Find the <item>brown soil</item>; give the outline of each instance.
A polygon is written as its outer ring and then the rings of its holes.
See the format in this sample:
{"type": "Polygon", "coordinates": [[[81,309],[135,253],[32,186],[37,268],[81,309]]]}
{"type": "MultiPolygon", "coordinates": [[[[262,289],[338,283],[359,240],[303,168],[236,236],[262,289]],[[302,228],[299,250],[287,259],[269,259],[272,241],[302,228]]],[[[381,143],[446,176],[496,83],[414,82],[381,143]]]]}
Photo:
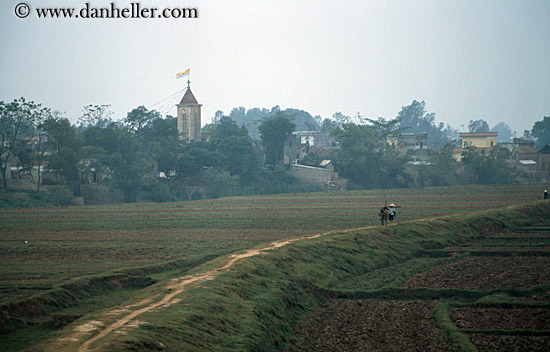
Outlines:
{"type": "Polygon", "coordinates": [[[543,336],[539,337],[533,336],[517,336],[495,335],[473,334],[469,334],[467,335],[471,342],[477,346],[479,352],[493,352],[497,351],[502,352],[546,352],[549,350],[550,342],[550,336],[543,336]]]}
{"type": "Polygon", "coordinates": [[[299,327],[296,335],[299,340],[290,350],[291,352],[304,351],[330,352],[335,351],[450,351],[449,342],[444,340],[442,336],[438,336],[434,327],[435,322],[429,313],[435,304],[426,302],[334,300],[327,306],[314,311],[299,327]]]}
{"type": "Polygon", "coordinates": [[[453,322],[461,329],[493,329],[516,330],[550,330],[550,308],[456,308],[449,311],[453,322]]]}
{"type": "Polygon", "coordinates": [[[550,282],[550,257],[517,256],[509,257],[471,257],[452,263],[439,266],[428,271],[417,275],[403,284],[404,288],[451,288],[485,290],[490,290],[500,288],[526,288],[550,282]]]}
{"type": "MultiPolygon", "coordinates": [[[[455,350],[436,327],[429,310],[435,305],[431,302],[388,301],[354,301],[334,300],[329,305],[313,312],[297,329],[298,342],[291,348],[290,352],[303,351],[444,351],[455,350]]],[[[487,290],[502,288],[524,289],[550,282],[550,256],[488,256],[483,257],[471,257],[452,263],[439,266],[415,276],[404,284],[404,288],[449,288],[487,290]]],[[[459,329],[546,330],[550,330],[550,308],[468,308],[451,308],[451,319],[459,329]]],[[[467,334],[480,351],[550,351],[550,336],[515,336],[480,334],[467,334]]],[[[495,234],[464,249],[503,250],[507,251],[534,250],[546,251],[548,247],[540,246],[548,243],[548,234],[531,233],[517,236],[509,233],[495,234]],[[540,245],[532,248],[525,245],[540,245]]],[[[550,291],[519,300],[550,302],[550,291]]]]}

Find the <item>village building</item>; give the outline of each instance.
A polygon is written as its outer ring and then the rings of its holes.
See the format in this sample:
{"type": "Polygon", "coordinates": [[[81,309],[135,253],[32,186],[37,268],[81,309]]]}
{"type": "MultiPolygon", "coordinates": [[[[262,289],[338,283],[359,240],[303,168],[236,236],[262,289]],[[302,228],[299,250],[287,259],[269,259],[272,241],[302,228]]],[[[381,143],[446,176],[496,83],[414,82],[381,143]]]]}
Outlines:
{"type": "Polygon", "coordinates": [[[458,134],[461,141],[461,147],[453,149],[453,156],[459,163],[462,159],[462,153],[469,147],[473,147],[477,150],[489,150],[497,145],[497,141],[498,132],[462,132],[458,134]]]}
{"type": "Polygon", "coordinates": [[[337,144],[334,137],[327,133],[318,131],[297,131],[287,136],[284,145],[284,164],[289,165],[289,174],[297,178],[302,185],[317,187],[326,190],[337,190],[346,189],[347,184],[347,180],[339,178],[332,162],[329,158],[331,152],[335,149],[337,144]]]}
{"type": "Polygon", "coordinates": [[[515,147],[511,154],[511,159],[515,161],[523,161],[527,160],[532,161],[536,161],[537,157],[537,155],[536,151],[533,146],[528,146],[521,145],[519,146],[515,147]]]}
{"type": "Polygon", "coordinates": [[[497,145],[496,141],[498,133],[496,132],[471,132],[469,133],[459,133],[459,136],[462,140],[462,148],[466,148],[472,146],[478,148],[485,148],[489,149],[497,145]]]}
{"type": "Polygon", "coordinates": [[[339,178],[338,173],[335,171],[334,166],[331,160],[324,160],[317,166],[311,166],[296,164],[290,165],[289,174],[297,178],[302,185],[317,187],[326,190],[345,190],[347,186],[347,180],[345,179],[339,178]]]}
{"type": "Polygon", "coordinates": [[[388,142],[392,147],[397,149],[401,155],[407,155],[411,157],[414,162],[426,162],[428,157],[427,138],[427,132],[421,133],[403,133],[398,136],[394,137],[389,137],[388,142]]]}
{"type": "Polygon", "coordinates": [[[544,146],[537,150],[537,163],[538,165],[537,170],[543,174],[545,176],[546,176],[550,175],[550,144],[548,144],[544,146]]]}
{"type": "MultiPolygon", "coordinates": [[[[533,141],[518,138],[514,138],[512,144],[512,148],[510,154],[509,161],[511,166],[517,170],[531,175],[532,177],[537,171],[538,166],[537,159],[537,152],[534,145],[533,141]]],[[[507,142],[501,146],[507,148],[507,142]]]]}
{"type": "Polygon", "coordinates": [[[311,153],[318,152],[327,155],[336,145],[335,138],[328,133],[317,131],[297,131],[288,135],[285,141],[283,150],[284,154],[284,164],[288,164],[295,163],[302,160],[311,153]]]}

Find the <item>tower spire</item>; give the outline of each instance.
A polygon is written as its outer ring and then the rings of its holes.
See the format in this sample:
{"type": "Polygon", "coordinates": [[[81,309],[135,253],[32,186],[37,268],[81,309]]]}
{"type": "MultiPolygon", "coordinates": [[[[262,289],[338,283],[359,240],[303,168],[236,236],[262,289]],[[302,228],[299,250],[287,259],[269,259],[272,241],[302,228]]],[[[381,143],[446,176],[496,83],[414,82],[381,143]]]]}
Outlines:
{"type": "Polygon", "coordinates": [[[178,139],[184,143],[188,143],[192,141],[201,141],[201,104],[198,103],[190,88],[190,81],[188,77],[187,88],[184,95],[179,104],[177,104],[177,117],[178,139]]]}

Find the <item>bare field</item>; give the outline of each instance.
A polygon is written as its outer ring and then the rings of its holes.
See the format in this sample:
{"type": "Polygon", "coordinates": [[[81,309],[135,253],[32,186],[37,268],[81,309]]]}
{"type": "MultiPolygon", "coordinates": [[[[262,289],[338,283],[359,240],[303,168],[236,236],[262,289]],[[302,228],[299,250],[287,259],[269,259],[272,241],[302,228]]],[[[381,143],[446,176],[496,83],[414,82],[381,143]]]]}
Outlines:
{"type": "Polygon", "coordinates": [[[408,288],[453,288],[477,290],[491,290],[503,288],[514,288],[523,289],[543,284],[550,283],[550,257],[528,256],[512,256],[508,257],[488,256],[471,257],[452,263],[437,267],[414,277],[402,286],[408,288]]]}
{"type": "Polygon", "coordinates": [[[434,303],[417,301],[386,301],[334,300],[329,305],[316,311],[313,317],[301,325],[298,334],[302,339],[290,351],[391,351],[415,352],[428,351],[452,351],[447,340],[435,328],[435,321],[430,313],[434,303]]]}
{"type": "MultiPolygon", "coordinates": [[[[8,210],[0,210],[0,304],[9,304],[33,294],[44,294],[60,288],[70,290],[70,283],[78,280],[86,282],[88,278],[106,278],[106,285],[111,285],[109,275],[134,270],[142,270],[151,283],[184,276],[193,268],[217,257],[291,239],[332,232],[379,226],[378,211],[385,201],[399,205],[396,223],[490,209],[540,199],[544,185],[511,185],[342,192],[229,198],[189,202],[158,204],[136,204],[8,210]]],[[[411,301],[399,300],[336,301],[330,304],[316,321],[306,322],[304,346],[331,346],[332,351],[342,346],[348,350],[393,351],[441,351],[454,344],[436,326],[438,320],[431,315],[434,302],[416,299],[411,301]],[[393,331],[391,336],[383,331],[393,331]]],[[[461,289],[526,288],[550,282],[550,272],[544,268],[550,267],[549,256],[472,256],[461,260],[427,269],[415,276],[425,263],[404,272],[410,273],[405,287],[428,287],[432,289],[456,287],[461,289]],[[447,281],[443,280],[445,276],[453,278],[447,281]]],[[[115,290],[95,293],[96,297],[86,298],[76,303],[62,303],[51,322],[60,326],[80,317],[126,301],[128,293],[115,290]]],[[[535,231],[521,241],[514,239],[506,245],[498,241],[515,234],[503,234],[490,245],[497,250],[515,251],[525,245],[545,250],[549,240],[535,231]]],[[[14,351],[21,349],[16,332],[6,344],[14,351]]],[[[35,318],[31,312],[21,320],[32,322],[24,332],[29,338],[35,318]]],[[[537,292],[530,301],[544,302],[547,292],[537,292]]],[[[150,283],[141,281],[128,289],[138,291],[150,283]]],[[[471,248],[484,249],[489,243],[470,243],[471,248]]],[[[79,288],[86,294],[86,283],[79,288]]],[[[42,330],[45,335],[56,329],[42,330]]],[[[464,251],[466,247],[457,247],[457,251],[464,251]]]]}
{"type": "Polygon", "coordinates": [[[469,346],[460,348],[460,344],[470,344],[479,351],[548,351],[550,344],[550,239],[550,232],[535,231],[527,233],[494,233],[481,240],[460,244],[445,251],[451,255],[460,253],[460,259],[438,265],[412,276],[401,285],[401,289],[425,289],[434,294],[441,290],[455,289],[462,290],[453,297],[444,299],[450,307],[445,314],[432,310],[436,301],[427,297],[423,301],[411,300],[332,300],[328,306],[316,310],[300,324],[297,330],[298,341],[290,351],[448,351],[471,350],[469,346]],[[457,330],[442,330],[443,324],[437,320],[445,320],[457,330]],[[537,244],[535,252],[525,253],[531,249],[525,246],[525,242],[537,244]],[[468,298],[469,292],[475,297],[485,296],[479,300],[468,298]],[[457,340],[456,335],[462,335],[464,340],[457,340]],[[474,255],[467,255],[469,249],[474,255]]]}
{"type": "Polygon", "coordinates": [[[539,198],[544,185],[528,184],[508,186],[477,186],[463,187],[314,193],[250,197],[236,197],[201,201],[157,204],[153,203],[120,205],[0,210],[0,286],[0,303],[16,298],[28,296],[29,292],[45,291],[75,278],[129,268],[153,265],[172,260],[190,258],[207,254],[225,254],[273,241],[335,230],[355,228],[379,224],[377,214],[384,201],[393,202],[399,206],[397,222],[433,216],[487,209],[539,198]]]}

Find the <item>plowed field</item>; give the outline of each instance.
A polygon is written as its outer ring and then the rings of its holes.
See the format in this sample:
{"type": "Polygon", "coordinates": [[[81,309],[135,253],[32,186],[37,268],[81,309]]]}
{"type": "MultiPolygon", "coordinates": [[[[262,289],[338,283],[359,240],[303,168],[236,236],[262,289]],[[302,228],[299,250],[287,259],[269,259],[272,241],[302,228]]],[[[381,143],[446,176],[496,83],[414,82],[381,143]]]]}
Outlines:
{"type": "Polygon", "coordinates": [[[434,303],[418,301],[385,301],[335,300],[329,305],[318,310],[315,315],[301,326],[300,333],[304,340],[296,344],[291,351],[403,351],[451,351],[449,343],[444,336],[435,329],[435,320],[430,313],[434,303]]]}
{"type": "Polygon", "coordinates": [[[459,351],[461,345],[469,344],[480,351],[550,351],[550,232],[536,231],[494,234],[475,243],[464,243],[441,252],[451,257],[456,256],[457,260],[434,266],[403,281],[401,288],[413,290],[423,289],[436,294],[440,290],[455,289],[457,293],[453,297],[444,299],[448,309],[444,317],[432,310],[436,303],[433,299],[413,300],[334,300],[325,307],[315,310],[297,329],[298,342],[293,345],[291,351],[459,351]],[[441,327],[441,320],[446,320],[456,331],[441,327]]]}

